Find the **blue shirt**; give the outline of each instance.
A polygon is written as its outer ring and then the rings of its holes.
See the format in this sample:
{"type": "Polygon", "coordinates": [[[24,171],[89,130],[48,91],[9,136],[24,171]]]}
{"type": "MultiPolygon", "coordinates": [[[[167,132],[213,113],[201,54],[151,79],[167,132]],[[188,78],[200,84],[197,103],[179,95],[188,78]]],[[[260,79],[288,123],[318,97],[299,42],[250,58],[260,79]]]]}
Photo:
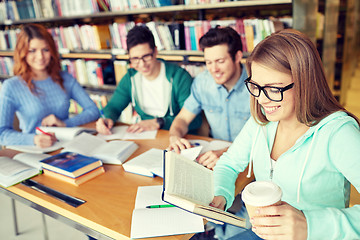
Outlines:
{"type": "Polygon", "coordinates": [[[248,91],[245,86],[244,81],[248,75],[243,65],[242,68],[242,73],[238,81],[230,92],[223,86],[215,83],[215,81],[209,71],[206,70],[198,75],[194,80],[191,89],[191,93],[184,104],[184,108],[197,115],[203,110],[210,126],[210,132],[212,137],[218,139],[229,141],[233,141],[236,137],[250,116],[250,99],[248,91]]]}
{"type": "Polygon", "coordinates": [[[59,84],[55,83],[50,77],[41,81],[33,81],[38,94],[33,94],[29,89],[24,81],[17,76],[4,81],[1,89],[0,98],[0,145],[34,145],[33,141],[35,134],[35,127],[40,126],[43,118],[51,114],[53,114],[65,123],[67,127],[71,127],[84,124],[96,120],[99,116],[99,112],[96,105],[77,81],[68,73],[62,72],[61,75],[64,81],[64,89],[61,88],[59,84]],[[83,112],[73,117],[69,117],[69,113],[70,99],[74,99],[83,108],[83,112]],[[18,132],[13,129],[13,120],[15,112],[19,120],[21,132],[18,132]]]}

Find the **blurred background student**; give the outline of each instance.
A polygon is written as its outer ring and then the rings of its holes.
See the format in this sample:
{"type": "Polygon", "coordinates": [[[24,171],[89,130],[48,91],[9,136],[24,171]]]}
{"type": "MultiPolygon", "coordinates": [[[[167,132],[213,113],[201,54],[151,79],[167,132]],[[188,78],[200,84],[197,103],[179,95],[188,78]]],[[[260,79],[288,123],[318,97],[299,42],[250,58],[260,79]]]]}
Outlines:
{"type": "MultiPolygon", "coordinates": [[[[127,44],[130,66],[131,67],[121,80],[107,106],[103,109],[105,119],[101,118],[97,121],[96,128],[99,133],[106,134],[111,134],[111,129],[125,108],[131,103],[134,109],[142,119],[136,123],[131,125],[128,129],[129,132],[140,132],[149,130],[164,129],[169,129],[175,117],[179,112],[190,93],[190,89],[192,82],[192,78],[186,70],[175,64],[164,61],[157,58],[158,53],[152,32],[144,25],[137,25],[128,32],[127,39],[127,44]]],[[[191,124],[190,129],[196,129],[200,127],[201,123],[201,116],[199,115],[191,124]]]]}
{"type": "Polygon", "coordinates": [[[41,147],[49,147],[56,141],[56,137],[51,134],[35,134],[35,128],[41,126],[48,126],[71,127],[84,124],[98,119],[99,113],[97,107],[77,81],[70,74],[61,71],[60,59],[54,41],[46,28],[41,25],[35,24],[26,24],[22,29],[18,37],[14,53],[14,71],[15,77],[5,80],[2,86],[0,96],[0,145],[35,145],[41,147]],[[83,108],[83,112],[72,117],[69,116],[70,99],[74,99],[83,108]],[[13,122],[15,113],[19,121],[20,133],[13,128],[13,122]]]}
{"type": "MultiPolygon", "coordinates": [[[[211,137],[227,141],[233,141],[236,137],[250,116],[249,94],[245,86],[244,80],[248,77],[245,67],[241,62],[242,56],[242,45],[239,34],[235,30],[230,27],[221,28],[217,27],[211,29],[203,36],[199,39],[199,44],[204,53],[204,57],[206,65],[206,70],[196,76],[191,87],[191,93],[180,112],[175,119],[170,129],[169,145],[168,149],[179,153],[181,149],[191,148],[190,142],[184,137],[188,132],[189,125],[198,114],[203,110],[209,124],[211,137]]],[[[203,154],[197,159],[199,163],[211,169],[215,166],[218,159],[227,148],[214,151],[209,151],[203,154]]]]}
{"type": "MultiPolygon", "coordinates": [[[[349,208],[350,184],[360,191],[360,141],[359,120],[340,105],[332,94],[325,77],[321,60],[315,46],[307,36],[295,30],[288,29],[273,34],[258,44],[247,60],[247,67],[250,77],[245,81],[251,96],[250,104],[252,116],[227,152],[223,154],[214,169],[215,197],[211,205],[225,210],[231,205],[234,198],[234,184],[239,172],[243,172],[249,164],[249,174],[252,168],[257,181],[272,181],[282,189],[282,201],[279,205],[259,208],[255,212],[256,216],[251,219],[252,229],[258,237],[265,239],[360,239],[360,205],[349,208]]],[[[233,229],[232,239],[251,239],[237,228],[227,225],[225,230],[229,233],[233,229]]]]}

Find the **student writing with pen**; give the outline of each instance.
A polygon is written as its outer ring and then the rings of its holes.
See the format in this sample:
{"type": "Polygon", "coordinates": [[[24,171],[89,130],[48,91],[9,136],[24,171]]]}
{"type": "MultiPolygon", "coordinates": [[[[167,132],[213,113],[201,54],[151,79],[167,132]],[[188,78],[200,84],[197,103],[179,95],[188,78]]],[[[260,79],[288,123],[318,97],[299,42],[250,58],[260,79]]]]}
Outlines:
{"type": "MultiPolygon", "coordinates": [[[[141,120],[129,126],[128,132],[138,132],[161,129],[169,129],[173,120],[180,110],[190,93],[192,78],[186,70],[177,65],[156,58],[158,53],[152,32],[144,25],[137,25],[128,32],[127,39],[127,45],[129,57],[130,67],[124,77],[122,78],[108,104],[104,107],[103,112],[105,117],[98,120],[96,124],[97,131],[102,134],[111,134],[111,129],[125,108],[131,103],[134,109],[139,115],[141,120]]],[[[201,123],[201,117],[197,116],[189,129],[197,129],[201,123]]]]}
{"type": "Polygon", "coordinates": [[[15,77],[5,80],[2,86],[0,96],[0,145],[35,145],[41,147],[48,147],[54,144],[57,139],[53,134],[49,133],[36,135],[35,132],[36,127],[43,126],[49,126],[70,127],[84,124],[95,120],[99,117],[99,113],[95,103],[91,100],[87,94],[79,84],[70,74],[61,71],[59,56],[54,41],[45,27],[37,24],[28,24],[23,27],[18,37],[14,53],[14,71],[15,77]],[[82,106],[83,112],[73,117],[69,117],[69,113],[70,99],[73,99],[82,106]],[[15,113],[19,120],[21,132],[14,130],[13,125],[14,117],[15,113]]]}

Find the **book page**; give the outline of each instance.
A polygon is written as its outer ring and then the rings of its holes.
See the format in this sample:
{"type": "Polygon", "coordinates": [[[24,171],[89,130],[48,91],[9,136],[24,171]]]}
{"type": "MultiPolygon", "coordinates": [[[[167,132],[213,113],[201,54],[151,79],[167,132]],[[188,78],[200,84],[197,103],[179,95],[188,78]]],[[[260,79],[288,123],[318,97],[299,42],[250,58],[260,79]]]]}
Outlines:
{"type": "MultiPolygon", "coordinates": [[[[152,155],[152,159],[161,159],[161,165],[159,161],[156,161],[156,164],[153,165],[150,169],[150,170],[153,174],[162,178],[164,177],[164,172],[163,160],[163,150],[157,149],[157,152],[153,151],[154,155],[152,155]]],[[[190,160],[194,160],[195,161],[200,152],[202,148],[202,146],[198,146],[200,147],[195,147],[187,149],[182,150],[180,154],[184,156],[190,160]]]]}
{"type": "Polygon", "coordinates": [[[195,146],[201,146],[203,147],[199,155],[203,154],[209,151],[214,151],[223,149],[229,147],[232,143],[227,141],[219,140],[214,140],[209,142],[204,140],[196,139],[190,139],[189,142],[195,146]]]}
{"type": "Polygon", "coordinates": [[[168,204],[161,200],[162,189],[162,185],[158,186],[148,186],[138,187],[138,189],[135,204],[135,208],[133,211],[131,227],[131,238],[138,238],[155,237],[189,233],[202,232],[204,231],[204,225],[202,217],[188,212],[176,207],[162,208],[156,208],[150,209],[145,207],[151,205],[157,205],[168,204]]]}
{"type": "MultiPolygon", "coordinates": [[[[76,136],[83,132],[89,133],[93,133],[97,132],[93,129],[89,129],[82,127],[43,127],[43,126],[39,128],[45,132],[54,133],[56,137],[56,138],[60,140],[67,141],[71,140],[76,136]]],[[[36,132],[37,134],[41,134],[37,129],[36,132]]]]}
{"type": "Polygon", "coordinates": [[[139,133],[128,133],[127,130],[128,126],[117,126],[112,128],[112,134],[110,135],[106,135],[100,134],[96,135],[101,138],[106,140],[123,139],[123,140],[128,139],[154,139],[156,138],[157,130],[147,131],[146,131],[139,133]]]}
{"type": "Polygon", "coordinates": [[[130,141],[115,140],[101,145],[97,148],[92,151],[94,157],[100,158],[104,163],[111,164],[122,164],[138,147],[134,142],[130,141]]]}
{"type": "Polygon", "coordinates": [[[8,187],[18,183],[24,180],[34,176],[40,173],[40,170],[18,161],[8,157],[0,157],[0,185],[4,187],[8,187]]]}
{"type": "Polygon", "coordinates": [[[172,194],[177,195],[195,202],[206,206],[210,204],[213,199],[214,195],[213,190],[213,172],[205,167],[201,165],[182,156],[172,152],[166,152],[166,163],[165,190],[168,194],[172,194]]]}
{"type": "Polygon", "coordinates": [[[125,163],[123,165],[124,170],[128,172],[129,172],[146,176],[153,177],[155,173],[157,176],[158,174],[162,176],[163,174],[163,150],[154,148],[153,148],[136,157],[131,159],[125,163]]]}
{"type": "Polygon", "coordinates": [[[197,146],[190,148],[181,150],[181,153],[180,154],[191,160],[196,160],[197,156],[198,157],[202,150],[203,146],[197,146]]]}
{"type": "Polygon", "coordinates": [[[32,146],[28,145],[11,145],[5,147],[7,148],[28,153],[38,153],[38,154],[42,153],[46,153],[55,151],[61,148],[62,148],[65,143],[66,142],[60,141],[59,142],[55,142],[54,145],[51,146],[46,148],[41,148],[37,146],[33,145],[32,146]]]}
{"type": "Polygon", "coordinates": [[[15,160],[8,157],[0,157],[0,175],[3,176],[11,176],[26,170],[33,167],[26,164],[15,160]]]}
{"type": "Polygon", "coordinates": [[[12,158],[40,170],[41,169],[41,165],[40,161],[51,156],[50,154],[46,154],[28,153],[21,153],[17,154],[12,158]]]}
{"type": "Polygon", "coordinates": [[[64,144],[64,148],[62,152],[70,151],[68,152],[74,152],[88,156],[92,156],[93,154],[100,145],[105,144],[106,144],[106,141],[93,135],[84,132],[74,138],[70,141],[64,144]]]}

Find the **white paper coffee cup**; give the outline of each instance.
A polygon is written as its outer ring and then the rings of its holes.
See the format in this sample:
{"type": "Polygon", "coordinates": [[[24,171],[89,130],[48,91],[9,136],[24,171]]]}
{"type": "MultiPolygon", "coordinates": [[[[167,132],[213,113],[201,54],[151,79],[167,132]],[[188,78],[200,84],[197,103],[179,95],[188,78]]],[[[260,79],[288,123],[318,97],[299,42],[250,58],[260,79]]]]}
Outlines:
{"type": "Polygon", "coordinates": [[[250,220],[255,214],[255,209],[261,207],[269,206],[278,204],[281,200],[282,194],[281,188],[272,182],[266,181],[256,181],[247,185],[242,192],[242,199],[246,206],[250,220]]]}

